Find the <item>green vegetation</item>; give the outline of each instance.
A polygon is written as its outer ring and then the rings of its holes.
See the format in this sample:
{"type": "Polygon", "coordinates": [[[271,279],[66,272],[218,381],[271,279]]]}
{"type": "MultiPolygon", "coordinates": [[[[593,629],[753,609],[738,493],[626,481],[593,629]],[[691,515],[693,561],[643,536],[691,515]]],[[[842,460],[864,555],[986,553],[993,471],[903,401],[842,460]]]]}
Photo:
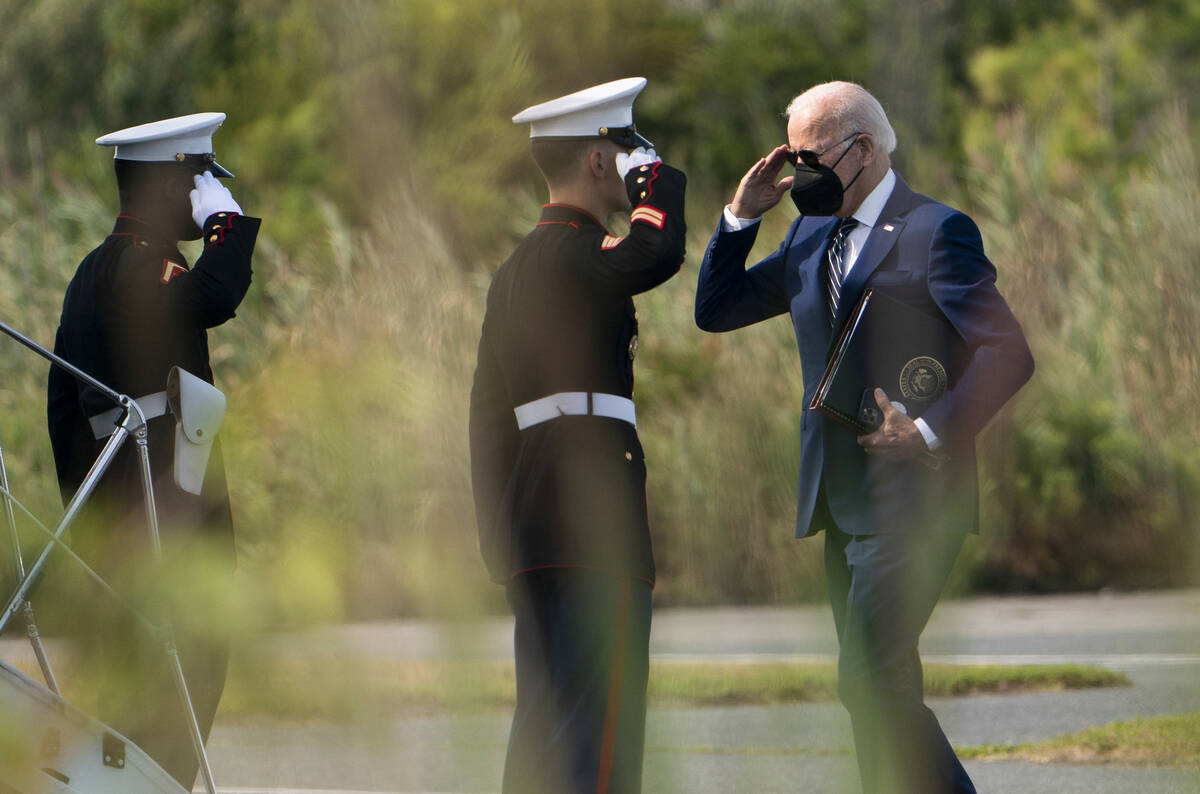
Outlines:
{"type": "Polygon", "coordinates": [[[1116,764],[1124,766],[1183,766],[1200,768],[1200,714],[1183,714],[1116,722],[1048,740],[1017,745],[992,745],[958,749],[960,758],[983,760],[1020,760],[1041,763],[1116,764]]]}
{"type": "MultiPolygon", "coordinates": [[[[358,660],[331,657],[306,660],[273,660],[269,675],[253,666],[235,666],[220,709],[226,717],[266,717],[343,719],[415,710],[475,711],[511,707],[516,697],[513,665],[508,662],[416,662],[389,660],[358,660]]],[[[694,707],[836,701],[836,668],[833,664],[811,663],[715,664],[707,663],[653,663],[647,695],[651,707],[694,707]]],[[[1068,665],[997,667],[934,665],[926,669],[926,691],[929,696],[958,696],[988,692],[1018,692],[1090,688],[1129,685],[1126,677],[1100,669],[1068,665]]]]}
{"type": "MultiPolygon", "coordinates": [[[[792,539],[801,377],[789,326],[782,320],[725,337],[701,334],[691,320],[695,269],[720,210],[746,166],[783,137],[782,107],[803,87],[834,77],[860,80],[882,98],[900,135],[896,166],[916,189],[964,208],[978,220],[1004,290],[1033,344],[1039,373],[982,436],[983,533],[968,544],[953,587],[957,592],[1180,585],[1196,581],[1200,440],[1200,134],[1189,108],[1200,102],[1200,0],[1013,0],[1003,3],[605,0],[220,1],[202,15],[168,0],[0,0],[0,78],[8,90],[0,131],[0,318],[49,345],[66,281],[81,258],[105,235],[116,207],[110,165],[92,139],[127,124],[203,109],[230,113],[215,143],[243,207],[265,219],[251,292],[235,320],[211,333],[214,369],[231,402],[223,440],[240,543],[239,615],[272,626],[353,617],[468,614],[504,607],[477,557],[466,448],[466,406],[487,279],[535,218],[543,190],[511,115],[525,105],[584,85],[636,73],[651,79],[638,105],[638,124],[689,176],[689,256],[682,276],[638,300],[643,329],[637,393],[659,574],[656,604],[791,602],[823,596],[820,544],[792,539]]],[[[0,339],[0,435],[18,495],[44,517],[59,510],[43,417],[44,365],[0,339]]],[[[786,203],[764,222],[756,253],[773,249],[794,212],[786,203]]]]}

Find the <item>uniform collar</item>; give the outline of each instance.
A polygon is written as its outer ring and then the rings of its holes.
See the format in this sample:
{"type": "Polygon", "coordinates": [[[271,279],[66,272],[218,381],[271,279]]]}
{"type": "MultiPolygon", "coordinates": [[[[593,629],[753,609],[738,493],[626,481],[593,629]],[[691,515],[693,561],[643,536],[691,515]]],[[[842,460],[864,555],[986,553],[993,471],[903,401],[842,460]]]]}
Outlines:
{"type": "Polygon", "coordinates": [[[141,238],[146,238],[174,245],[176,241],[169,239],[150,223],[135,216],[123,214],[117,216],[111,235],[128,235],[141,238]]]}
{"type": "Polygon", "coordinates": [[[561,204],[547,204],[543,206],[538,225],[568,225],[578,229],[590,226],[605,230],[605,226],[590,213],[573,205],[561,204]]]}
{"type": "Polygon", "coordinates": [[[177,248],[177,241],[166,237],[147,221],[134,216],[122,214],[118,215],[110,236],[121,236],[130,238],[135,246],[141,248],[149,248],[152,242],[166,249],[165,257],[175,261],[184,260],[177,248]]]}

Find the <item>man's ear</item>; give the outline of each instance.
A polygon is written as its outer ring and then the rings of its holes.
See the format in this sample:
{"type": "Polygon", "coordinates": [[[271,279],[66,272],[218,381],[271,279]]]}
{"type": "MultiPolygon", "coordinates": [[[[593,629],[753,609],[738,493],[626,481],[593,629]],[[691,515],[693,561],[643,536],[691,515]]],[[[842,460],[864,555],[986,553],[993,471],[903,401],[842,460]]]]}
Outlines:
{"type": "Polygon", "coordinates": [[[605,176],[610,167],[606,151],[603,147],[597,146],[591,146],[588,151],[587,158],[588,167],[593,177],[601,179],[605,176]]]}
{"type": "Polygon", "coordinates": [[[877,153],[874,138],[870,135],[860,135],[854,145],[862,147],[861,152],[862,162],[865,167],[870,166],[874,161],[877,153]]]}

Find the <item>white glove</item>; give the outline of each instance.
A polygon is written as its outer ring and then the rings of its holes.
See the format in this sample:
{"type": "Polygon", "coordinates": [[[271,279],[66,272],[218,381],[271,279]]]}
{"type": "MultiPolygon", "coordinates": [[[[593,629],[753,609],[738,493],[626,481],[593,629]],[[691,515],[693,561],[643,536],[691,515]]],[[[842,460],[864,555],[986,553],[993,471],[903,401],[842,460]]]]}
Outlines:
{"type": "Polygon", "coordinates": [[[661,159],[652,148],[648,150],[643,147],[638,147],[629,153],[619,152],[615,155],[615,163],[619,174],[623,181],[629,171],[639,166],[661,162],[661,159]]]}
{"type": "Polygon", "coordinates": [[[192,216],[197,226],[203,229],[203,225],[206,219],[215,213],[224,212],[241,214],[242,210],[228,189],[217,180],[208,170],[203,173],[194,177],[195,188],[188,193],[192,206],[192,216]]]}

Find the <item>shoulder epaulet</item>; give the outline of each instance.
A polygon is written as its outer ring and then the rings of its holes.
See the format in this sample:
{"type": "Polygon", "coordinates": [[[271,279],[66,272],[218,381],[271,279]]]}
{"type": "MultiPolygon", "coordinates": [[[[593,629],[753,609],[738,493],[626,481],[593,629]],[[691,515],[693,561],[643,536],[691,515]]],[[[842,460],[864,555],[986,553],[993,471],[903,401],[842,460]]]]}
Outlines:
{"type": "Polygon", "coordinates": [[[144,250],[149,248],[152,244],[151,240],[146,236],[130,232],[113,232],[110,236],[117,239],[120,242],[124,242],[131,248],[135,250],[144,250]]]}
{"type": "Polygon", "coordinates": [[[136,272],[145,273],[147,277],[151,271],[162,285],[168,284],[176,277],[189,271],[187,266],[176,260],[177,253],[173,247],[136,233],[122,233],[113,235],[124,245],[118,254],[119,257],[130,257],[129,263],[136,268],[136,272]]]}

